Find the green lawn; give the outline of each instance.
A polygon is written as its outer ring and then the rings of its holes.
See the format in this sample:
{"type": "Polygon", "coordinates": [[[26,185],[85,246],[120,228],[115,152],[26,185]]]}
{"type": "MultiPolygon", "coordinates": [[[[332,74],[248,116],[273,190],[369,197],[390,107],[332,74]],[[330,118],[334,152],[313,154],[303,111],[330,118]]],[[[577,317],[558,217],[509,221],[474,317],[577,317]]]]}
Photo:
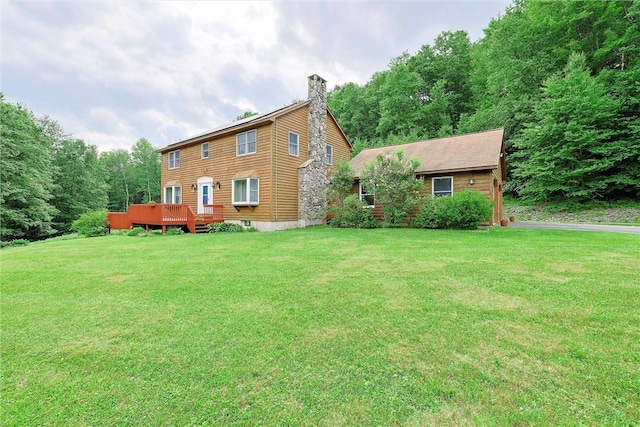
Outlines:
{"type": "Polygon", "coordinates": [[[481,231],[440,231],[407,229],[346,230],[318,228],[282,232],[138,237],[119,236],[46,242],[1,250],[2,379],[1,416],[3,426],[50,425],[509,425],[632,425],[640,420],[640,240],[636,235],[504,228],[481,231]]]}

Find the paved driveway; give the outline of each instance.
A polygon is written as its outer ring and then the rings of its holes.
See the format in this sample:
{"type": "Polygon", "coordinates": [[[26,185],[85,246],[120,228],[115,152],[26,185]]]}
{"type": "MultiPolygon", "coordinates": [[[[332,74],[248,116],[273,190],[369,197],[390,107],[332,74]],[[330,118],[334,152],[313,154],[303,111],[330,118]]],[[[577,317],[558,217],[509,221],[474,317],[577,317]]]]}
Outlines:
{"type": "Polygon", "coordinates": [[[555,229],[570,230],[589,231],[612,232],[635,234],[640,235],[640,226],[626,226],[608,225],[586,224],[554,223],[522,221],[517,221],[509,224],[509,227],[524,228],[534,228],[555,229]]]}

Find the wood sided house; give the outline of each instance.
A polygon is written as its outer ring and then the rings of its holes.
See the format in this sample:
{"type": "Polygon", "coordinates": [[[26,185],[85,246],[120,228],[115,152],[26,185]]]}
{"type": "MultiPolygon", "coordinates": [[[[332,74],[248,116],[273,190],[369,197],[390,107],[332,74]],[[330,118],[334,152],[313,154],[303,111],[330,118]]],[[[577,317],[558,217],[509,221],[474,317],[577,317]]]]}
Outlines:
{"type": "MultiPolygon", "coordinates": [[[[326,191],[331,166],[341,160],[348,161],[354,148],[326,105],[326,81],[315,74],[308,78],[308,100],[231,123],[159,149],[161,156],[162,204],[131,205],[128,212],[107,214],[111,229],[125,229],[133,226],[158,227],[165,231],[167,226],[182,226],[192,232],[207,232],[209,223],[226,221],[253,227],[261,231],[271,231],[325,223],[327,211],[326,191]]],[[[350,161],[355,170],[353,192],[381,218],[383,209],[375,203],[375,195],[359,183],[359,175],[365,165],[381,153],[391,153],[402,149],[406,157],[416,157],[420,162],[415,176],[424,180],[424,194],[443,196],[468,188],[485,194],[494,204],[492,223],[498,223],[502,217],[502,188],[506,181],[504,155],[503,128],[489,131],[364,150],[350,161]]]]}
{"type": "Polygon", "coordinates": [[[208,223],[226,221],[254,227],[262,231],[278,230],[324,223],[326,215],[326,191],[329,167],[339,160],[349,160],[353,147],[328,108],[326,102],[326,81],[315,74],[308,78],[308,100],[241,120],[161,148],[161,167],[162,203],[155,205],[132,205],[127,213],[109,213],[110,228],[121,229],[136,225],[160,227],[179,226],[188,228],[191,232],[206,231],[208,223]]]}
{"type": "Polygon", "coordinates": [[[350,163],[356,172],[353,192],[359,194],[363,203],[374,208],[374,215],[382,217],[381,207],[375,204],[375,195],[360,184],[359,176],[365,164],[371,161],[379,154],[393,153],[400,149],[404,152],[405,157],[415,157],[421,162],[416,171],[416,176],[425,180],[423,193],[437,196],[449,195],[464,189],[471,189],[484,194],[494,203],[492,223],[498,223],[502,217],[502,189],[506,181],[503,135],[504,129],[497,129],[488,131],[416,142],[400,145],[366,149],[353,158],[350,163]]]}

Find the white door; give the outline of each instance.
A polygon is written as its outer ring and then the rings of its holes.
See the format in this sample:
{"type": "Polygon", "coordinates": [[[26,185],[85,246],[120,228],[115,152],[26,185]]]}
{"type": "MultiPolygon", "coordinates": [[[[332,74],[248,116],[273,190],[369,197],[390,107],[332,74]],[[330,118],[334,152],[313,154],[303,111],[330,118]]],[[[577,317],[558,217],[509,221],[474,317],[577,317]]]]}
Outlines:
{"type": "Polygon", "coordinates": [[[206,205],[213,205],[213,178],[207,177],[202,178],[198,179],[198,197],[197,214],[212,214],[212,208],[206,205]]]}

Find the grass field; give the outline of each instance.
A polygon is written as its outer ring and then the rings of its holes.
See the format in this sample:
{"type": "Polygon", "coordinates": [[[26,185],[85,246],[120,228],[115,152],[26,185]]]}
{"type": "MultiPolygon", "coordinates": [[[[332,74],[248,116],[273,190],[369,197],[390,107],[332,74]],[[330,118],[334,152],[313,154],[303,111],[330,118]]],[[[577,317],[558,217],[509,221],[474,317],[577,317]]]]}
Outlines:
{"type": "Polygon", "coordinates": [[[504,228],[481,231],[437,231],[408,229],[342,230],[323,227],[286,232],[137,237],[118,236],[45,242],[0,251],[1,272],[2,380],[1,417],[3,426],[58,425],[565,425],[634,425],[640,420],[640,241],[636,235],[504,228]]]}

